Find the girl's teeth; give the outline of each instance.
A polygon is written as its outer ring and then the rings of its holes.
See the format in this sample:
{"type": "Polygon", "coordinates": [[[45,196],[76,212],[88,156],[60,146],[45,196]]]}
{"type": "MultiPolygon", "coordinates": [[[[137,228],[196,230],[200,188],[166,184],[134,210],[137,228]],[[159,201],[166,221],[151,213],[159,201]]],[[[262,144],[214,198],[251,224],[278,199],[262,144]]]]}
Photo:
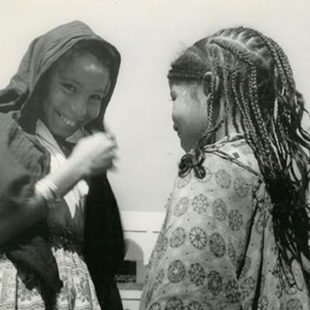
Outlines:
{"type": "Polygon", "coordinates": [[[71,120],[67,118],[61,114],[60,113],[60,117],[65,124],[72,127],[76,125],[76,122],[71,120]]]}

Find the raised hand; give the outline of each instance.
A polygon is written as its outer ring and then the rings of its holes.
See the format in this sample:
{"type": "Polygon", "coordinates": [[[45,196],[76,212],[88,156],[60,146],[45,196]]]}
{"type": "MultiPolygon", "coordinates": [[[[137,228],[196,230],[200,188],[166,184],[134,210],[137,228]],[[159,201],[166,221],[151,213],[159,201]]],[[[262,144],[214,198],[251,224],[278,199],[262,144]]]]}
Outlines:
{"type": "Polygon", "coordinates": [[[78,142],[68,160],[77,165],[84,171],[84,176],[91,176],[99,174],[112,167],[113,165],[113,161],[116,157],[116,153],[117,145],[115,139],[110,137],[112,135],[99,132],[92,135],[82,139],[78,142]]]}

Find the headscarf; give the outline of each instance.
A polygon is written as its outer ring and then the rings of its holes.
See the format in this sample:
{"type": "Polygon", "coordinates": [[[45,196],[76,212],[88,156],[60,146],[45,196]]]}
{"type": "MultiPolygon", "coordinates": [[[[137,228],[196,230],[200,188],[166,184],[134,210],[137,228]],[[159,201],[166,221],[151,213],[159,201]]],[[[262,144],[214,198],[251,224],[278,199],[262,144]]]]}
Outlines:
{"type": "Polygon", "coordinates": [[[104,108],[109,102],[114,90],[118,74],[120,63],[120,55],[116,48],[96,34],[85,24],[79,21],[75,21],[56,27],[45,34],[33,40],[29,47],[20,64],[17,72],[12,78],[8,86],[4,89],[0,91],[0,112],[7,112],[13,110],[21,110],[20,123],[25,130],[33,133],[35,129],[35,123],[39,116],[39,109],[33,106],[34,103],[32,99],[36,87],[40,79],[47,70],[65,53],[77,43],[84,40],[97,41],[109,55],[111,60],[110,69],[110,74],[111,84],[107,94],[103,99],[102,108],[98,117],[91,123],[91,127],[99,130],[103,130],[103,126],[104,108]]]}

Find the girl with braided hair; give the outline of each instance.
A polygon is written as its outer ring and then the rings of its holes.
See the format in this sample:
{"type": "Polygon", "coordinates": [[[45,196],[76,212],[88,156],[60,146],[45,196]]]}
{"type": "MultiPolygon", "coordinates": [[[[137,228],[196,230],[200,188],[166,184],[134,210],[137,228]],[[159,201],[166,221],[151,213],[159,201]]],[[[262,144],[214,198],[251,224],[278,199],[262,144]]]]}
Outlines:
{"type": "Polygon", "coordinates": [[[309,291],[306,282],[308,258],[308,239],[309,223],[306,199],[306,191],[309,184],[308,169],[310,145],[310,137],[300,125],[305,112],[302,95],[297,91],[288,59],[276,42],[253,29],[239,27],[222,30],[197,42],[174,61],[168,74],[173,104],[172,118],[183,148],[186,152],[179,165],[179,173],[167,207],[167,215],[150,261],[148,278],[142,297],[141,309],[155,310],[166,309],[193,309],[197,310],[230,309],[310,309],[309,291]]]}

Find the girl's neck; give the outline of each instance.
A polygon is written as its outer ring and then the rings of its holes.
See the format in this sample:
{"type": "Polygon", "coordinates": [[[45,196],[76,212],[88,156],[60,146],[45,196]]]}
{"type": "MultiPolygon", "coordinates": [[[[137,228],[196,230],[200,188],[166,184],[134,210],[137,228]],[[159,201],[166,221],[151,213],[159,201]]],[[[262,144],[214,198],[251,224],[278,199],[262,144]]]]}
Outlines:
{"type": "Polygon", "coordinates": [[[219,106],[218,104],[219,109],[217,112],[218,115],[217,119],[215,123],[217,124],[222,120],[224,120],[222,125],[220,127],[215,134],[215,141],[219,141],[228,136],[234,136],[237,134],[242,134],[244,133],[243,129],[241,125],[241,120],[240,113],[237,111],[232,112],[232,107],[230,106],[229,105],[227,110],[226,107],[225,100],[222,96],[220,99],[219,106]]]}
{"type": "Polygon", "coordinates": [[[227,117],[227,119],[218,130],[215,135],[215,141],[219,141],[228,136],[234,136],[238,134],[242,134],[243,132],[243,131],[240,125],[238,127],[239,130],[236,129],[232,121],[232,117],[227,117]]]}

